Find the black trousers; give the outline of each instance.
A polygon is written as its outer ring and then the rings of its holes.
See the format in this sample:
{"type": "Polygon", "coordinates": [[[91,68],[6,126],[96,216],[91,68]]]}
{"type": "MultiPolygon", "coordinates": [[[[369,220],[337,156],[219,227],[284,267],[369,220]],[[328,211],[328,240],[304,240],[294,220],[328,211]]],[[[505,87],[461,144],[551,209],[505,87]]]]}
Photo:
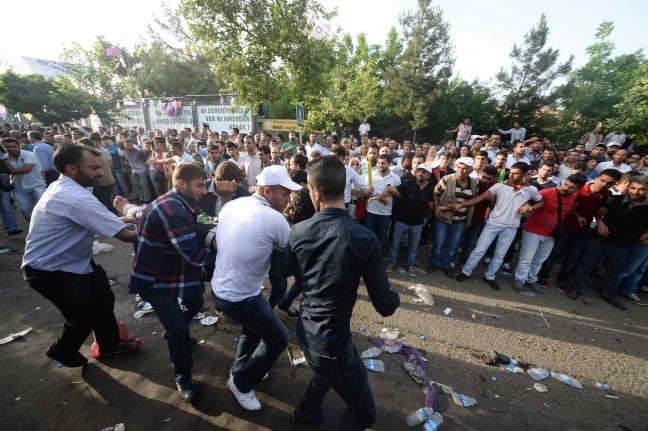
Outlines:
{"type": "Polygon", "coordinates": [[[73,353],[78,351],[90,333],[94,331],[100,350],[109,351],[115,349],[119,341],[119,329],[113,312],[114,304],[114,295],[111,290],[106,274],[102,267],[92,262],[93,270],[90,274],[78,274],[61,271],[46,271],[36,270],[28,266],[24,268],[24,278],[31,287],[54,304],[61,312],[65,319],[62,331],[57,342],[57,347],[62,351],[73,353]]]}

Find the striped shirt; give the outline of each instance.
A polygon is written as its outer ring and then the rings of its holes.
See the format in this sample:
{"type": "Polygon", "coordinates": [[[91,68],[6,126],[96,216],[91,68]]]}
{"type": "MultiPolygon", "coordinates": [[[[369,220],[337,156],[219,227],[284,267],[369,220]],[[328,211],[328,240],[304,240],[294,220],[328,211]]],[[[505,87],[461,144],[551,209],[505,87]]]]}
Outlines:
{"type": "Polygon", "coordinates": [[[62,271],[79,274],[86,274],[91,272],[92,247],[95,234],[112,237],[125,228],[125,224],[94,197],[92,193],[71,178],[62,175],[50,185],[36,205],[33,211],[22,264],[41,271],[62,271]]]}

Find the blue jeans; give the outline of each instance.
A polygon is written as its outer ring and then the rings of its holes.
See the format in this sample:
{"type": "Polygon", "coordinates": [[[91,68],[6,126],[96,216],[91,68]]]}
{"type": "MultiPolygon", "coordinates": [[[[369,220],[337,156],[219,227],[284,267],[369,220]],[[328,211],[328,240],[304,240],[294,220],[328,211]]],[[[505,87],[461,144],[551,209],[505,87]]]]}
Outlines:
{"type": "Polygon", "coordinates": [[[606,264],[603,289],[601,291],[601,295],[611,298],[616,297],[617,291],[621,280],[620,276],[624,265],[628,258],[630,249],[605,243],[592,236],[587,243],[583,255],[569,280],[570,289],[570,293],[578,294],[584,287],[587,277],[595,267],[597,267],[601,261],[604,256],[606,264]]]}
{"type": "Polygon", "coordinates": [[[487,222],[484,227],[477,243],[468,260],[462,269],[462,273],[467,276],[471,276],[472,272],[484,255],[492,243],[497,240],[493,256],[484,275],[487,280],[495,280],[495,275],[502,263],[504,256],[515,237],[517,231],[517,227],[506,227],[494,225],[487,222]]]}
{"type": "Polygon", "coordinates": [[[434,243],[432,248],[432,252],[430,256],[430,264],[434,265],[443,269],[449,269],[454,262],[455,254],[464,231],[465,226],[465,222],[460,222],[448,223],[435,219],[433,223],[433,239],[434,243]]]}
{"type": "Polygon", "coordinates": [[[563,263],[557,278],[557,282],[566,282],[570,280],[570,277],[576,269],[582,267],[583,259],[580,258],[588,238],[587,234],[579,232],[565,231],[564,244],[565,253],[563,263]]]}
{"type": "Polygon", "coordinates": [[[288,343],[288,333],[286,328],[283,324],[274,314],[269,303],[260,294],[238,302],[232,302],[221,299],[214,295],[215,302],[219,309],[226,315],[242,325],[242,332],[239,338],[236,357],[231,369],[235,385],[241,392],[246,393],[252,390],[270,370],[288,343]]]}
{"type": "Polygon", "coordinates": [[[115,180],[115,186],[114,184],[115,191],[115,195],[118,195],[128,199],[130,194],[126,182],[123,172],[121,170],[117,171],[113,170],[112,173],[115,180]]]}
{"type": "Polygon", "coordinates": [[[17,220],[10,201],[11,196],[10,192],[4,191],[0,191],[0,213],[5,231],[7,232],[18,229],[17,220]]]}
{"type": "Polygon", "coordinates": [[[17,188],[11,192],[15,202],[24,218],[29,222],[31,218],[32,211],[34,206],[38,201],[46,190],[46,186],[44,184],[41,186],[37,186],[30,189],[19,189],[17,188]]]}
{"type": "Polygon", "coordinates": [[[551,236],[542,236],[526,231],[523,231],[521,244],[519,252],[518,261],[515,271],[515,280],[525,283],[536,283],[538,279],[538,274],[543,263],[551,253],[554,243],[554,238],[551,236]]]}
{"type": "Polygon", "coordinates": [[[367,212],[365,222],[365,226],[374,233],[377,237],[380,243],[383,254],[384,256],[387,251],[387,239],[390,221],[391,221],[391,215],[379,215],[367,212]]]}
{"type": "Polygon", "coordinates": [[[406,256],[406,266],[411,267],[416,266],[416,260],[417,252],[423,225],[408,225],[399,221],[395,221],[393,228],[393,240],[391,246],[389,258],[389,264],[396,265],[398,260],[401,244],[406,234],[407,234],[408,242],[406,256]]]}
{"type": "Polygon", "coordinates": [[[189,323],[202,306],[204,302],[202,295],[187,298],[183,298],[183,303],[188,310],[184,311],[180,308],[176,297],[171,297],[166,289],[152,289],[152,292],[141,293],[142,299],[151,303],[160,321],[166,330],[165,337],[167,341],[169,354],[177,383],[184,389],[193,389],[191,372],[193,363],[192,354],[192,344],[189,329],[189,323]]]}
{"type": "Polygon", "coordinates": [[[638,242],[630,250],[628,257],[619,274],[619,286],[617,287],[620,293],[626,296],[630,295],[636,292],[639,283],[648,268],[648,246],[638,242]]]}
{"type": "Polygon", "coordinates": [[[152,201],[152,193],[151,188],[149,184],[149,178],[148,173],[144,172],[145,173],[133,173],[133,177],[135,181],[137,189],[138,189],[139,197],[140,201],[148,203],[152,201]]]}
{"type": "Polygon", "coordinates": [[[298,406],[299,413],[315,417],[319,414],[322,403],[330,387],[345,401],[348,408],[356,430],[363,430],[370,427],[376,420],[376,409],[372,391],[367,376],[367,371],[352,342],[348,341],[346,345],[340,346],[340,352],[335,356],[326,356],[310,349],[307,344],[299,340],[300,345],[309,366],[314,374],[298,406]]]}
{"type": "Polygon", "coordinates": [[[485,225],[485,221],[480,221],[472,220],[470,225],[464,232],[462,238],[461,253],[459,257],[459,265],[462,266],[465,264],[474,248],[485,225]]]}

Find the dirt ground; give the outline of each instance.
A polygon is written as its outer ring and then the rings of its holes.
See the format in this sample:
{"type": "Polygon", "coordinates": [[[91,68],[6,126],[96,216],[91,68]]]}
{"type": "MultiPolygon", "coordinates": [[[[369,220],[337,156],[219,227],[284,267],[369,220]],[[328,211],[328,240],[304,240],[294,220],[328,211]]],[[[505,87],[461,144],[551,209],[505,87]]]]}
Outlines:
{"type": "MultiPolygon", "coordinates": [[[[441,274],[410,276],[391,273],[392,286],[400,293],[402,305],[392,317],[383,319],[373,310],[362,286],[352,321],[354,341],[361,352],[372,345],[368,337],[379,335],[384,327],[400,331],[400,341],[419,350],[427,359],[429,377],[477,400],[476,406],[466,408],[455,405],[449,396],[438,390],[438,410],[445,418],[442,430],[648,430],[648,308],[629,304],[625,313],[592,296],[573,302],[552,287],[538,297],[524,297],[512,289],[510,279],[497,275],[503,290],[494,291],[481,282],[482,268],[461,285],[441,274]],[[547,393],[536,392],[530,377],[483,364],[478,356],[491,350],[508,353],[517,359],[572,376],[583,383],[583,389],[576,389],[550,378],[544,381],[547,393]],[[414,292],[407,287],[419,282],[429,287],[437,303],[433,307],[415,302],[414,292]],[[609,393],[597,387],[595,382],[610,383],[609,393]]],[[[234,355],[238,326],[221,321],[210,327],[192,323],[192,336],[206,342],[194,348],[194,377],[200,394],[193,404],[180,403],[173,381],[162,327],[153,313],[135,320],[136,303],[127,290],[132,248],[115,240],[100,240],[115,246],[114,250],[97,254],[96,259],[118,283],[114,287],[117,317],[125,322],[131,335],[143,339],[141,351],[102,362],[90,358],[90,338],[81,351],[90,359],[85,369],[60,368],[43,353],[61,329],[62,317],[56,309],[23,282],[19,269],[25,234],[0,240],[0,248],[14,248],[15,254],[0,254],[0,338],[31,326],[35,329],[23,338],[0,347],[3,382],[0,397],[0,430],[102,430],[122,422],[128,430],[298,430],[315,428],[292,424],[288,418],[309,380],[310,372],[306,365],[291,367],[287,354],[282,355],[267,379],[255,389],[263,407],[259,412],[245,412],[223,387],[234,355]]],[[[404,355],[383,353],[379,359],[385,361],[385,373],[369,373],[378,409],[378,419],[372,430],[408,430],[403,416],[423,405],[423,392],[401,367],[404,355]]],[[[324,402],[339,415],[320,430],[348,430],[349,424],[342,401],[332,392],[324,402]]],[[[294,340],[295,321],[278,311],[294,340]]],[[[213,302],[207,294],[207,313],[213,314],[213,302]]]]}

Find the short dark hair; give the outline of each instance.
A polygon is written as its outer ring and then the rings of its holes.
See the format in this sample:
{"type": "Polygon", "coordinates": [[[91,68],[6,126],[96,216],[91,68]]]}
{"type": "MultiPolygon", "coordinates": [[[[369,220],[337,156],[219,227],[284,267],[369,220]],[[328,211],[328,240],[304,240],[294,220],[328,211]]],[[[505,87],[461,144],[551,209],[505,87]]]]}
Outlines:
{"type": "Polygon", "coordinates": [[[600,172],[599,176],[605,175],[610,177],[618,181],[621,179],[621,173],[619,170],[612,168],[608,168],[610,169],[606,169],[601,172],[600,172]]]}
{"type": "Polygon", "coordinates": [[[270,147],[267,145],[263,145],[258,148],[258,150],[259,152],[264,154],[267,155],[271,153],[270,147]]]}
{"type": "Polygon", "coordinates": [[[521,171],[521,173],[526,174],[530,169],[531,168],[530,165],[524,162],[517,162],[513,164],[510,169],[517,169],[521,171]]]}
{"type": "Polygon", "coordinates": [[[71,145],[66,145],[56,151],[53,159],[56,169],[61,173],[65,173],[65,167],[70,164],[78,167],[83,159],[83,152],[86,151],[99,158],[102,154],[91,146],[76,144],[69,144],[71,145]]]}
{"type": "Polygon", "coordinates": [[[34,139],[38,141],[42,140],[42,135],[40,132],[36,131],[32,131],[28,132],[28,138],[34,139]]]}
{"type": "Polygon", "coordinates": [[[339,199],[343,199],[346,182],[346,174],[344,165],[336,156],[324,156],[313,159],[308,165],[308,181],[311,186],[319,190],[322,195],[324,201],[331,201],[339,199]]]}
{"type": "Polygon", "coordinates": [[[175,149],[179,149],[183,151],[184,151],[184,144],[179,141],[175,140],[171,142],[171,147],[175,149]]]}
{"type": "Polygon", "coordinates": [[[499,171],[498,170],[496,167],[489,165],[490,166],[486,166],[482,169],[482,173],[484,173],[491,176],[496,177],[499,171]]]}
{"type": "Polygon", "coordinates": [[[308,159],[306,156],[299,154],[295,154],[292,158],[292,164],[302,170],[305,170],[307,165],[308,165],[308,159]]]}
{"type": "Polygon", "coordinates": [[[385,160],[389,163],[387,164],[391,164],[391,159],[389,155],[385,154],[382,154],[378,156],[378,160],[385,160]]]}
{"type": "Polygon", "coordinates": [[[345,157],[347,153],[345,148],[340,146],[337,146],[333,148],[333,152],[336,157],[345,157]]]}
{"type": "Polygon", "coordinates": [[[576,173],[568,176],[566,179],[575,184],[580,188],[581,187],[587,182],[587,176],[581,173],[576,173]]]}

